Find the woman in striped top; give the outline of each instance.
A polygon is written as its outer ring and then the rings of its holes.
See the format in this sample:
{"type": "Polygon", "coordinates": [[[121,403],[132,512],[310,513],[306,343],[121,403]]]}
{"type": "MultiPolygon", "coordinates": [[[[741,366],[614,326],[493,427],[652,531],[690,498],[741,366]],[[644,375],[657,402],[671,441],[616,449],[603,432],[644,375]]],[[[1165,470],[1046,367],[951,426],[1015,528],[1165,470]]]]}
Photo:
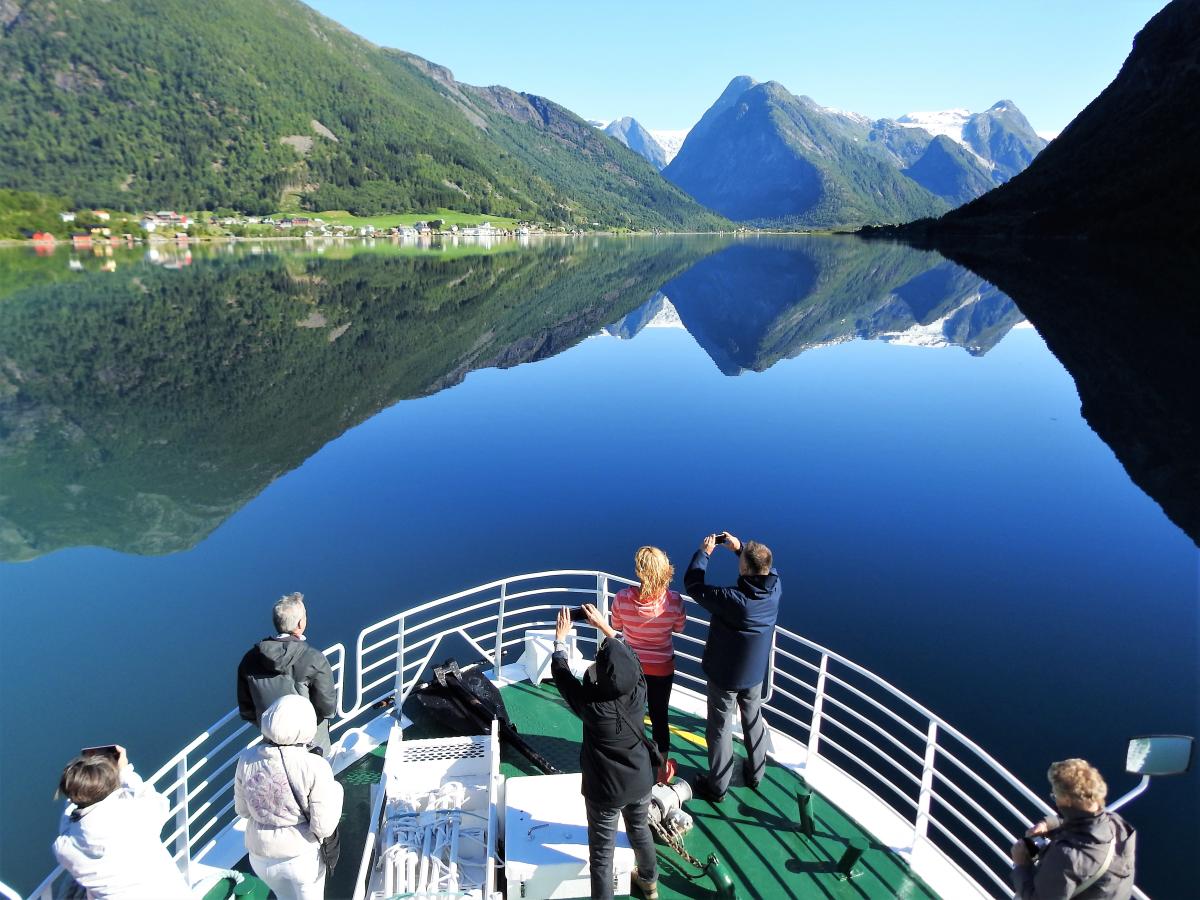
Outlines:
{"type": "MultiPolygon", "coordinates": [[[[647,681],[648,704],[653,738],[666,761],[669,751],[668,705],[674,678],[674,655],[672,634],[684,631],[685,615],[681,594],[667,588],[675,572],[663,550],[650,546],[643,546],[635,553],[635,571],[640,583],[640,588],[627,587],[616,594],[611,607],[612,626],[623,633],[625,640],[639,658],[647,681]]],[[[674,768],[669,759],[664,765],[664,776],[674,768]]]]}

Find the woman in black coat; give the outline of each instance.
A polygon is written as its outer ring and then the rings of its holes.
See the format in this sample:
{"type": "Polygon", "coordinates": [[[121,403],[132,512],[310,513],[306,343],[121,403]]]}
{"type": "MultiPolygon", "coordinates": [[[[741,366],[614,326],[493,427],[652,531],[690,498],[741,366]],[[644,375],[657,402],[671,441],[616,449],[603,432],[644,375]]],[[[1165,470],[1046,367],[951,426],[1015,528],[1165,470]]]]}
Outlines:
{"type": "MultiPolygon", "coordinates": [[[[605,641],[581,683],[569,669],[564,640],[571,626],[569,611],[563,608],[558,615],[551,675],[564,700],[584,724],[580,761],[588,827],[591,897],[605,899],[614,897],[613,860],[618,817],[623,817],[637,865],[632,878],[647,900],[657,900],[657,867],[655,849],[648,823],[648,810],[654,774],[641,723],[646,702],[646,682],[635,653],[619,638],[605,641]]],[[[585,607],[585,613],[599,617],[594,608],[585,607]]]]}

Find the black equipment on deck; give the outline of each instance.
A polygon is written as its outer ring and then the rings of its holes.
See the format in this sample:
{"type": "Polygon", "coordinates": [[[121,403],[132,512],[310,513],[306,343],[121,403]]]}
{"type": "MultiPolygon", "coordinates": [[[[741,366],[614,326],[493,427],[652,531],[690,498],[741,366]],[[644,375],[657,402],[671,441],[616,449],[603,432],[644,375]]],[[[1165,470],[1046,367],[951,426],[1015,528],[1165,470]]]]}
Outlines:
{"type": "Polygon", "coordinates": [[[444,726],[459,734],[485,734],[489,732],[493,718],[497,721],[500,740],[520,753],[545,774],[562,774],[560,770],[531,746],[517,731],[510,719],[499,691],[478,668],[461,669],[456,660],[451,659],[433,669],[434,680],[415,689],[412,696],[425,710],[444,726]]]}

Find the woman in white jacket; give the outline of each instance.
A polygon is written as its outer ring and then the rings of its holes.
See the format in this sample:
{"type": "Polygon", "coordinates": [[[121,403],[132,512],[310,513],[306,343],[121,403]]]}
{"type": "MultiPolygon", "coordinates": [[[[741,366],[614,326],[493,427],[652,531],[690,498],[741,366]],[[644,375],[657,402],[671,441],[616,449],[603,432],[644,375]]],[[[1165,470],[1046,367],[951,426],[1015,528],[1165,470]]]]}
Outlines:
{"type": "Polygon", "coordinates": [[[246,844],[252,868],[280,900],[319,900],[323,897],[326,872],[319,853],[320,841],[335,831],[342,813],[343,791],[326,760],[306,749],[317,728],[315,709],[308,699],[297,694],[280,697],[264,713],[260,722],[264,742],[241,753],[235,777],[235,808],[239,816],[247,818],[246,844]]]}
{"type": "Polygon", "coordinates": [[[86,891],[89,900],[173,900],[190,897],[188,885],[160,840],[160,830],[169,813],[169,800],[144,783],[128,761],[125,750],[117,746],[114,757],[102,754],[76,757],[65,767],[58,790],[69,799],[53,849],[58,861],[86,891]]]}

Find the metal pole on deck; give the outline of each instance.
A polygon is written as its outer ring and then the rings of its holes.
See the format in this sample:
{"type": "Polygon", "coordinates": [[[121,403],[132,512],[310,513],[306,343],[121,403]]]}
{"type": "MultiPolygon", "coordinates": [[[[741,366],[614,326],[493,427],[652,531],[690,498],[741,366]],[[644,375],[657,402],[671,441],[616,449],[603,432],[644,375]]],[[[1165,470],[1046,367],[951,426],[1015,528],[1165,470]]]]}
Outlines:
{"type": "Polygon", "coordinates": [[[507,597],[507,580],[501,584],[500,591],[499,608],[493,654],[493,663],[494,675],[498,681],[500,674],[500,669],[503,664],[502,657],[502,649],[507,597]]]}

